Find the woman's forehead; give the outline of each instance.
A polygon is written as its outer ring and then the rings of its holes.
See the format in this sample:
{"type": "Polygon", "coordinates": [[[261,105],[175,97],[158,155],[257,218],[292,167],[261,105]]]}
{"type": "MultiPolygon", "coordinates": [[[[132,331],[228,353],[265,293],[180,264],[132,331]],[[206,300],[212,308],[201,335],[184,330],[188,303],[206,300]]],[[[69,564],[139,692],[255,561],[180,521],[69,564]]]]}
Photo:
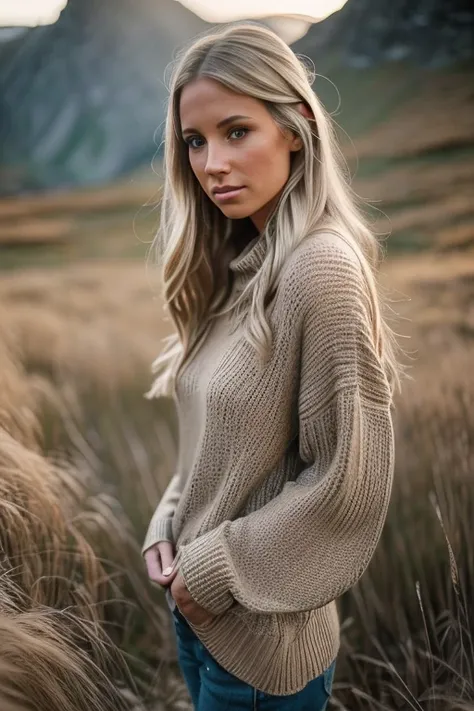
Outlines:
{"type": "Polygon", "coordinates": [[[202,123],[204,119],[217,127],[218,123],[233,115],[245,116],[250,119],[260,117],[264,112],[264,104],[253,97],[235,92],[217,81],[205,78],[200,78],[188,84],[182,89],[179,105],[179,110],[182,123],[186,120],[186,124],[192,121],[192,125],[198,122],[202,123]]]}

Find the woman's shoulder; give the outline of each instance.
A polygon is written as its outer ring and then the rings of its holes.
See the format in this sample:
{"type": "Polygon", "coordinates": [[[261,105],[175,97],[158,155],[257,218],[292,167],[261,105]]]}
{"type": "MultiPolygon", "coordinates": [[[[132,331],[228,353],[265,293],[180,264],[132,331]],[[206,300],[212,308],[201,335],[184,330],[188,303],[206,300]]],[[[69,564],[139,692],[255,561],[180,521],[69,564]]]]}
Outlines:
{"type": "Polygon", "coordinates": [[[293,251],[285,264],[283,277],[282,281],[290,290],[302,297],[306,295],[313,298],[322,293],[335,292],[339,294],[346,289],[351,290],[354,286],[363,287],[365,282],[362,264],[362,256],[358,251],[358,246],[348,238],[339,233],[327,230],[311,234],[304,238],[293,251]]]}
{"type": "Polygon", "coordinates": [[[352,265],[360,269],[361,265],[361,253],[355,241],[337,231],[324,230],[312,233],[304,238],[292,253],[288,262],[288,266],[294,268],[300,267],[305,263],[309,263],[311,267],[320,269],[328,268],[332,265],[337,266],[338,263],[352,265]]]}

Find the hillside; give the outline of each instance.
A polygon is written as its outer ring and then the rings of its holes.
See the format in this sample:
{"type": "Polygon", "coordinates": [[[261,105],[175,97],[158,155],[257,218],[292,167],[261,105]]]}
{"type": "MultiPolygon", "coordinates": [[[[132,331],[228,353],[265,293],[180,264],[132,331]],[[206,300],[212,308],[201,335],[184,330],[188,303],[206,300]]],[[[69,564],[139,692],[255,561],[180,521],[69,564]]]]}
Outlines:
{"type": "MultiPolygon", "coordinates": [[[[448,69],[414,68],[400,62],[364,69],[346,67],[336,58],[327,59],[313,86],[339,126],[339,133],[350,168],[355,191],[373,206],[370,211],[377,232],[382,235],[391,234],[387,244],[391,252],[433,249],[438,251],[471,249],[474,245],[474,206],[472,198],[474,183],[474,96],[472,92],[472,66],[466,65],[448,69]]],[[[159,185],[157,175],[146,167],[125,178],[102,186],[31,194],[22,198],[11,197],[0,199],[0,243],[3,247],[1,261],[3,268],[24,264],[60,263],[71,259],[106,256],[143,258],[159,218],[153,206],[159,185]],[[47,252],[39,248],[40,244],[50,244],[47,252]]]]}
{"type": "MultiPolygon", "coordinates": [[[[160,141],[169,64],[178,48],[210,26],[175,0],[77,0],[69,0],[55,25],[34,28],[19,34],[0,29],[0,141],[3,150],[0,165],[0,196],[63,187],[98,185],[128,175],[130,171],[149,164],[156,151],[160,155],[160,141]]],[[[342,87],[344,111],[351,115],[349,134],[362,125],[367,129],[380,118],[379,103],[386,118],[388,103],[418,91],[419,67],[443,70],[474,59],[474,10],[463,0],[418,0],[409,4],[404,0],[349,0],[341,11],[312,26],[308,34],[292,46],[313,61],[319,74],[325,74],[342,87]],[[399,62],[407,62],[400,73],[399,62]],[[369,81],[373,73],[380,81],[369,81]],[[352,72],[373,68],[370,72],[352,72]]]]}

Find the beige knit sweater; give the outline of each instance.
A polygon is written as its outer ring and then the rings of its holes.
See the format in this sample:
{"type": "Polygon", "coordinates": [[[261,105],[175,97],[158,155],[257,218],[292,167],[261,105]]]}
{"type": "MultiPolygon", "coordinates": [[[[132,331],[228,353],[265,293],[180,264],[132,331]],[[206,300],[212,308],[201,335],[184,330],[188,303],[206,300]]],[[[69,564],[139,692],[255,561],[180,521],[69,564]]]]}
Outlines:
{"type": "MultiPolygon", "coordinates": [[[[239,330],[231,333],[227,314],[219,318],[177,380],[175,395],[179,424],[179,463],[150,523],[143,550],[161,540],[175,541],[179,568],[192,597],[216,616],[209,622],[192,628],[217,661],[231,673],[266,693],[285,695],[297,692],[329,666],[339,650],[339,621],[335,600],[358,580],[369,563],[380,536],[390,498],[394,461],[394,445],[390,390],[373,342],[367,291],[357,253],[340,236],[325,231],[305,239],[288,258],[268,313],[274,337],[271,359],[263,369],[239,330]]],[[[258,235],[231,263],[237,290],[260,267],[265,255],[265,241],[258,235]]]]}

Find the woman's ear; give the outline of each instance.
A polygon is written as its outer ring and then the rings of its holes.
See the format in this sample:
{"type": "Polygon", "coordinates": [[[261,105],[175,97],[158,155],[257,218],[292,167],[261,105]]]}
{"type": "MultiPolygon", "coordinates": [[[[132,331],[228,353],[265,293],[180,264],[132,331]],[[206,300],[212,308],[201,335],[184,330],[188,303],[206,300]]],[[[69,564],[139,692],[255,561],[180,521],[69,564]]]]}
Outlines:
{"type": "Polygon", "coordinates": [[[297,107],[298,111],[304,116],[309,119],[315,120],[314,114],[313,112],[308,105],[304,102],[298,102],[297,107]]]}
{"type": "MultiPolygon", "coordinates": [[[[312,111],[307,104],[303,102],[299,102],[296,107],[299,112],[304,116],[309,119],[315,120],[314,115],[312,111]]],[[[293,137],[291,149],[293,151],[298,151],[302,148],[303,144],[301,138],[298,136],[293,134],[293,137]]]]}
{"type": "Polygon", "coordinates": [[[303,143],[301,137],[293,133],[292,132],[290,147],[290,151],[292,152],[296,152],[302,149],[303,145],[303,143]]]}

